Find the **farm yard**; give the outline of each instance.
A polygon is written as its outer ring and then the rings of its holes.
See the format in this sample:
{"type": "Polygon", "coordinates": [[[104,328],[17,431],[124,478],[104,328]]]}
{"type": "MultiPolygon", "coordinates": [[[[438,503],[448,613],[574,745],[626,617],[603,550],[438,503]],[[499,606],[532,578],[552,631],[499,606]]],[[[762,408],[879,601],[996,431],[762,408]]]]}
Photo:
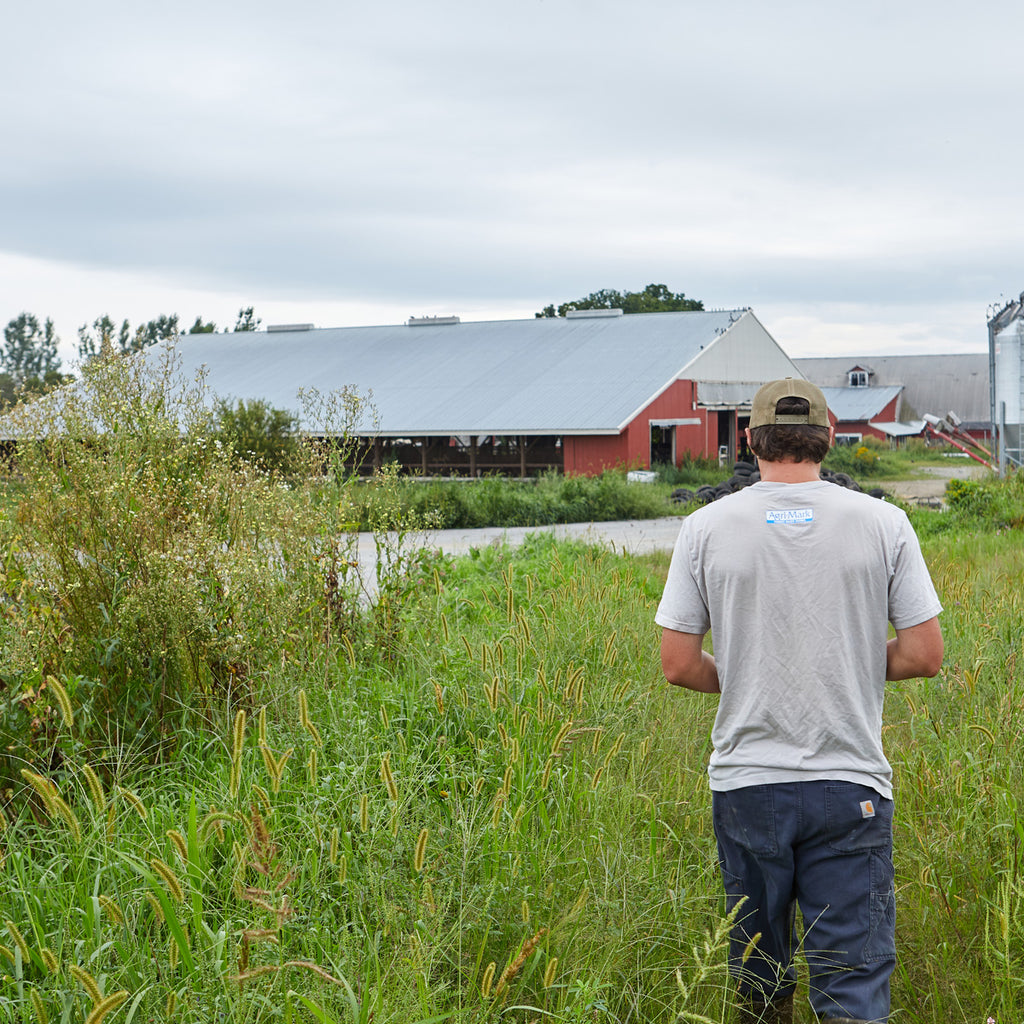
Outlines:
{"type": "MultiPolygon", "coordinates": [[[[344,1024],[512,1021],[727,1023],[731,1016],[725,932],[705,771],[714,699],[672,691],[661,677],[654,613],[669,560],[667,551],[636,553],[543,534],[450,555],[414,542],[445,510],[407,501],[403,484],[386,472],[365,484],[346,477],[340,452],[311,453],[324,472],[280,476],[243,457],[187,397],[173,409],[119,368],[104,371],[100,404],[60,410],[68,441],[25,444],[2,501],[3,605],[0,687],[0,1019],[16,1022],[311,1022],[344,1024]],[[362,585],[356,536],[362,523],[375,540],[372,594],[362,585]]],[[[895,684],[888,695],[885,739],[895,773],[899,966],[893,983],[894,1020],[908,1024],[1018,1024],[1024,1014],[1024,773],[1019,752],[1024,730],[1024,484],[1020,477],[961,480],[944,490],[945,509],[909,508],[945,608],[946,661],[937,678],[895,684]]],[[[678,478],[640,489],[614,476],[560,482],[582,511],[614,504],[613,519],[631,519],[686,512],[667,499],[678,478]]],[[[479,492],[496,509],[515,485],[489,481],[479,492]]],[[[22,436],[52,437],[34,421],[22,436]]]]}

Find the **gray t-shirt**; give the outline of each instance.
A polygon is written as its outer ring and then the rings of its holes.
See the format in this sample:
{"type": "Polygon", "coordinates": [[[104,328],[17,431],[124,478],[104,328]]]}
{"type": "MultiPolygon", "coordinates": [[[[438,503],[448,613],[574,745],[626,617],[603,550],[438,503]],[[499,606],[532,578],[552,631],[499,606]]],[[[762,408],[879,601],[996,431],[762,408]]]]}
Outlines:
{"type": "Polygon", "coordinates": [[[721,690],[709,770],[711,789],[726,790],[773,782],[840,780],[863,783],[891,798],[891,768],[882,751],[881,732],[888,623],[901,630],[934,617],[942,610],[907,515],[891,504],[825,481],[793,484],[760,482],[693,512],[682,524],[656,622],[679,632],[703,634],[711,630],[721,690]]]}

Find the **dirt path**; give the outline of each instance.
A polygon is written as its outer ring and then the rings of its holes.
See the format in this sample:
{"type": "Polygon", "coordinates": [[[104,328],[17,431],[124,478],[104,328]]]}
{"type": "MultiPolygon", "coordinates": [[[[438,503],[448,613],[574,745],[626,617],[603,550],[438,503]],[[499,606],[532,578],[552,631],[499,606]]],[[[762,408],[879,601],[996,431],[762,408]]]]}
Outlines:
{"type": "Polygon", "coordinates": [[[921,504],[940,504],[944,494],[946,485],[950,479],[985,479],[991,472],[969,458],[950,460],[950,465],[922,466],[922,472],[927,473],[929,477],[915,480],[887,481],[878,484],[882,489],[893,494],[905,501],[921,504]]]}

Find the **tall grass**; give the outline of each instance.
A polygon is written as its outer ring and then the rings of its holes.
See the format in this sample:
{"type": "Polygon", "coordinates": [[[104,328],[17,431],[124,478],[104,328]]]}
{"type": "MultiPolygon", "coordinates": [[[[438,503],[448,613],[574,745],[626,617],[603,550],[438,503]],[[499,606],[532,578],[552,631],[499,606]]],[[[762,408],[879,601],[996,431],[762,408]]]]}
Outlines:
{"type": "MultiPolygon", "coordinates": [[[[733,998],[725,970],[726,934],[705,774],[715,698],[670,690],[661,677],[653,615],[667,564],[664,556],[641,559],[539,536],[515,550],[493,546],[458,560],[393,550],[382,605],[351,603],[335,529],[352,520],[345,487],[285,491],[275,480],[256,480],[252,494],[267,494],[269,549],[243,531],[208,536],[248,554],[317,550],[268,602],[244,574],[219,576],[243,612],[250,600],[266,619],[231,611],[248,687],[181,689],[168,712],[175,734],[156,759],[128,728],[96,745],[94,728],[118,710],[99,690],[120,686],[140,695],[160,680],[160,657],[87,677],[87,630],[29,570],[42,563],[51,519],[35,520],[23,507],[34,495],[26,475],[18,515],[8,518],[8,560],[41,595],[29,614],[20,589],[7,590],[3,649],[29,650],[19,631],[50,629],[47,662],[6,662],[0,675],[8,768],[0,827],[0,1019],[22,1024],[56,1021],[394,1022],[575,1021],[727,1021],[733,998]]],[[[1016,1022],[1024,1006],[1024,906],[1021,741],[1024,718],[1020,590],[1024,545],[1019,529],[975,530],[964,517],[958,530],[928,533],[924,547],[946,608],[947,659],[937,679],[897,684],[888,698],[885,740],[896,774],[899,968],[894,980],[895,1018],[912,1024],[1016,1022]]],[[[378,525],[393,536],[406,522],[386,479],[378,500],[378,525]]],[[[166,480],[127,461],[128,448],[111,462],[111,482],[166,480]]],[[[187,533],[166,537],[167,550],[194,559],[183,539],[207,535],[205,511],[187,533]]],[[[203,464],[203,477],[243,486],[215,461],[203,464]]],[[[130,594],[146,562],[122,563],[130,594]]],[[[156,534],[157,505],[136,504],[156,534]]],[[[994,499],[1012,509],[1018,501],[1010,485],[994,499]]],[[[102,519],[114,550],[120,524],[102,519]]],[[[124,614],[117,635],[129,634],[135,620],[124,614]]],[[[188,504],[164,502],[181,519],[188,504]]]]}

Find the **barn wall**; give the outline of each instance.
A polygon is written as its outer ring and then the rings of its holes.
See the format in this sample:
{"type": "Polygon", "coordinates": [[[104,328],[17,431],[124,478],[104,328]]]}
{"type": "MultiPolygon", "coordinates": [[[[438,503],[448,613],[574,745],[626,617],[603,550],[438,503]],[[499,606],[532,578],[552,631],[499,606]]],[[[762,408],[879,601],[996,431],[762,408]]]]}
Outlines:
{"type": "Polygon", "coordinates": [[[698,419],[699,424],[675,426],[677,463],[686,452],[698,457],[714,457],[717,453],[717,420],[710,419],[707,410],[696,408],[694,383],[688,379],[675,382],[634,417],[621,434],[614,436],[580,436],[563,438],[566,475],[579,474],[593,475],[614,467],[630,469],[650,467],[650,424],[651,420],[698,419]]]}

